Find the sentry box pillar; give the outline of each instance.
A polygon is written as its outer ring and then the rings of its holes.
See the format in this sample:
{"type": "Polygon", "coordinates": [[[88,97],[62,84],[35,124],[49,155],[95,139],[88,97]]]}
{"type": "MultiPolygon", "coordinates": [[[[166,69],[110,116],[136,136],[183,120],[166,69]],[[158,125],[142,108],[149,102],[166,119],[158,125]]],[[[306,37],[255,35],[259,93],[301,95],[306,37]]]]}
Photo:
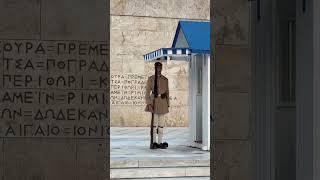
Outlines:
{"type": "Polygon", "coordinates": [[[200,148],[204,150],[210,150],[210,22],[186,21],[179,21],[171,48],[162,48],[144,55],[144,62],[150,62],[167,60],[169,61],[176,60],[189,61],[189,96],[188,100],[189,108],[188,110],[189,114],[189,129],[190,133],[189,142],[187,145],[200,148]]]}

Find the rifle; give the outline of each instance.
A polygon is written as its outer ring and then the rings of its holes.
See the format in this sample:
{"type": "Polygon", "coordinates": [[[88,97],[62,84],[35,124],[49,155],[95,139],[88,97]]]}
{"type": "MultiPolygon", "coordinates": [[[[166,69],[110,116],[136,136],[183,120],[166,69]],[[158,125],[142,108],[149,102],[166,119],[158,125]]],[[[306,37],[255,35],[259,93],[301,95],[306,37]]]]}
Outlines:
{"type": "MultiPolygon", "coordinates": [[[[155,75],[154,86],[153,93],[154,97],[153,100],[152,109],[154,112],[155,105],[155,99],[158,95],[157,77],[156,68],[155,71],[155,75]]],[[[153,140],[153,134],[154,118],[154,113],[153,111],[152,114],[150,126],[150,138],[151,136],[150,143],[150,149],[154,149],[153,144],[154,143],[153,140]]]]}
{"type": "MultiPolygon", "coordinates": [[[[154,119],[154,114],[155,113],[151,112],[152,114],[150,128],[150,138],[151,136],[150,143],[150,149],[151,149],[155,148],[153,146],[154,141],[153,143],[153,133],[154,119]]],[[[154,111],[155,99],[154,97],[152,107],[154,111]]]]}

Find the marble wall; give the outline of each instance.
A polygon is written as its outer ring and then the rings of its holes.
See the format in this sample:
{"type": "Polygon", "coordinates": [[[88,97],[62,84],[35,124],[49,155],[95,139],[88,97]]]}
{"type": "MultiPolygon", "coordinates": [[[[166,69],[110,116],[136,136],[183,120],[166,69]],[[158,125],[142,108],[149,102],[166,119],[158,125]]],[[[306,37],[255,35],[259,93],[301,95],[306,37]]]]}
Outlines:
{"type": "MultiPolygon", "coordinates": [[[[144,96],[147,77],[154,74],[153,63],[145,63],[142,55],[163,47],[171,47],[178,21],[182,19],[197,20],[201,21],[210,19],[210,0],[111,0],[110,4],[111,22],[110,72],[111,76],[111,126],[117,126],[121,127],[126,126],[149,126],[151,116],[150,113],[144,112],[145,105],[144,96]]],[[[171,61],[163,64],[163,73],[169,80],[169,85],[171,102],[170,111],[165,117],[167,127],[188,126],[188,64],[185,62],[171,61]]]]}
{"type": "Polygon", "coordinates": [[[109,4],[107,0],[52,0],[0,0],[0,84],[0,166],[0,180],[68,180],[72,179],[85,180],[91,179],[98,180],[107,179],[109,172],[109,164],[105,163],[109,155],[109,101],[105,100],[109,95],[109,18],[109,4]]]}
{"type": "Polygon", "coordinates": [[[251,151],[249,111],[250,97],[251,73],[249,43],[249,1],[245,0],[213,0],[211,6],[211,14],[213,21],[212,27],[213,32],[211,37],[212,51],[214,52],[213,57],[215,64],[212,79],[213,108],[211,111],[214,116],[211,126],[211,141],[212,147],[211,152],[213,155],[211,159],[212,166],[211,171],[214,179],[243,180],[250,180],[251,151]]]}

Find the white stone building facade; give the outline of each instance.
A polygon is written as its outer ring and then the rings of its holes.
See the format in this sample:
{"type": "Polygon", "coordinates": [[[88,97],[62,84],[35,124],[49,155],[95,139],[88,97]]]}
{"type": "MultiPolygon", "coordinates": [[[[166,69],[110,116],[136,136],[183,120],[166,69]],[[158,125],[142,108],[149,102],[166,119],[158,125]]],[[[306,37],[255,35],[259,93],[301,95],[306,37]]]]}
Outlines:
{"type": "MultiPolygon", "coordinates": [[[[110,5],[110,16],[111,20],[110,35],[110,50],[111,100],[110,104],[111,108],[111,126],[116,127],[141,127],[150,125],[150,113],[144,112],[145,105],[144,96],[145,85],[147,77],[153,74],[153,63],[145,63],[143,59],[143,54],[164,47],[171,47],[176,28],[179,20],[193,20],[202,21],[210,19],[210,0],[111,0],[110,5]]],[[[188,127],[188,62],[165,62],[163,68],[163,73],[169,80],[169,85],[171,102],[170,111],[165,117],[167,127],[188,127]]]]}

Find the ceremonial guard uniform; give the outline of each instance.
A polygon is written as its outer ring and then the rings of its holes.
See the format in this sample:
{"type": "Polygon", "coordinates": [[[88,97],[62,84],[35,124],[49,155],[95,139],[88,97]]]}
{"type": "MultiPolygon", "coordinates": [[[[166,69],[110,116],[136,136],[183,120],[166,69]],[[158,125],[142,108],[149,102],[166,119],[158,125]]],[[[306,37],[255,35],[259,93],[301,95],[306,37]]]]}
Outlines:
{"type": "MultiPolygon", "coordinates": [[[[161,75],[161,70],[160,68],[160,73],[157,74],[157,72],[153,75],[148,78],[146,88],[146,94],[145,98],[147,106],[145,110],[145,111],[152,112],[153,119],[152,119],[151,123],[153,122],[153,124],[151,124],[151,142],[150,148],[152,149],[156,148],[160,148],[164,149],[168,147],[168,143],[164,142],[163,141],[163,129],[165,125],[164,114],[168,113],[170,104],[169,103],[169,93],[168,80],[165,76],[161,75]],[[157,139],[156,135],[158,135],[158,142],[157,144],[157,139]],[[150,110],[150,106],[152,107],[150,110]]],[[[162,69],[162,67],[161,63],[156,63],[155,66],[161,66],[162,69]]]]}

